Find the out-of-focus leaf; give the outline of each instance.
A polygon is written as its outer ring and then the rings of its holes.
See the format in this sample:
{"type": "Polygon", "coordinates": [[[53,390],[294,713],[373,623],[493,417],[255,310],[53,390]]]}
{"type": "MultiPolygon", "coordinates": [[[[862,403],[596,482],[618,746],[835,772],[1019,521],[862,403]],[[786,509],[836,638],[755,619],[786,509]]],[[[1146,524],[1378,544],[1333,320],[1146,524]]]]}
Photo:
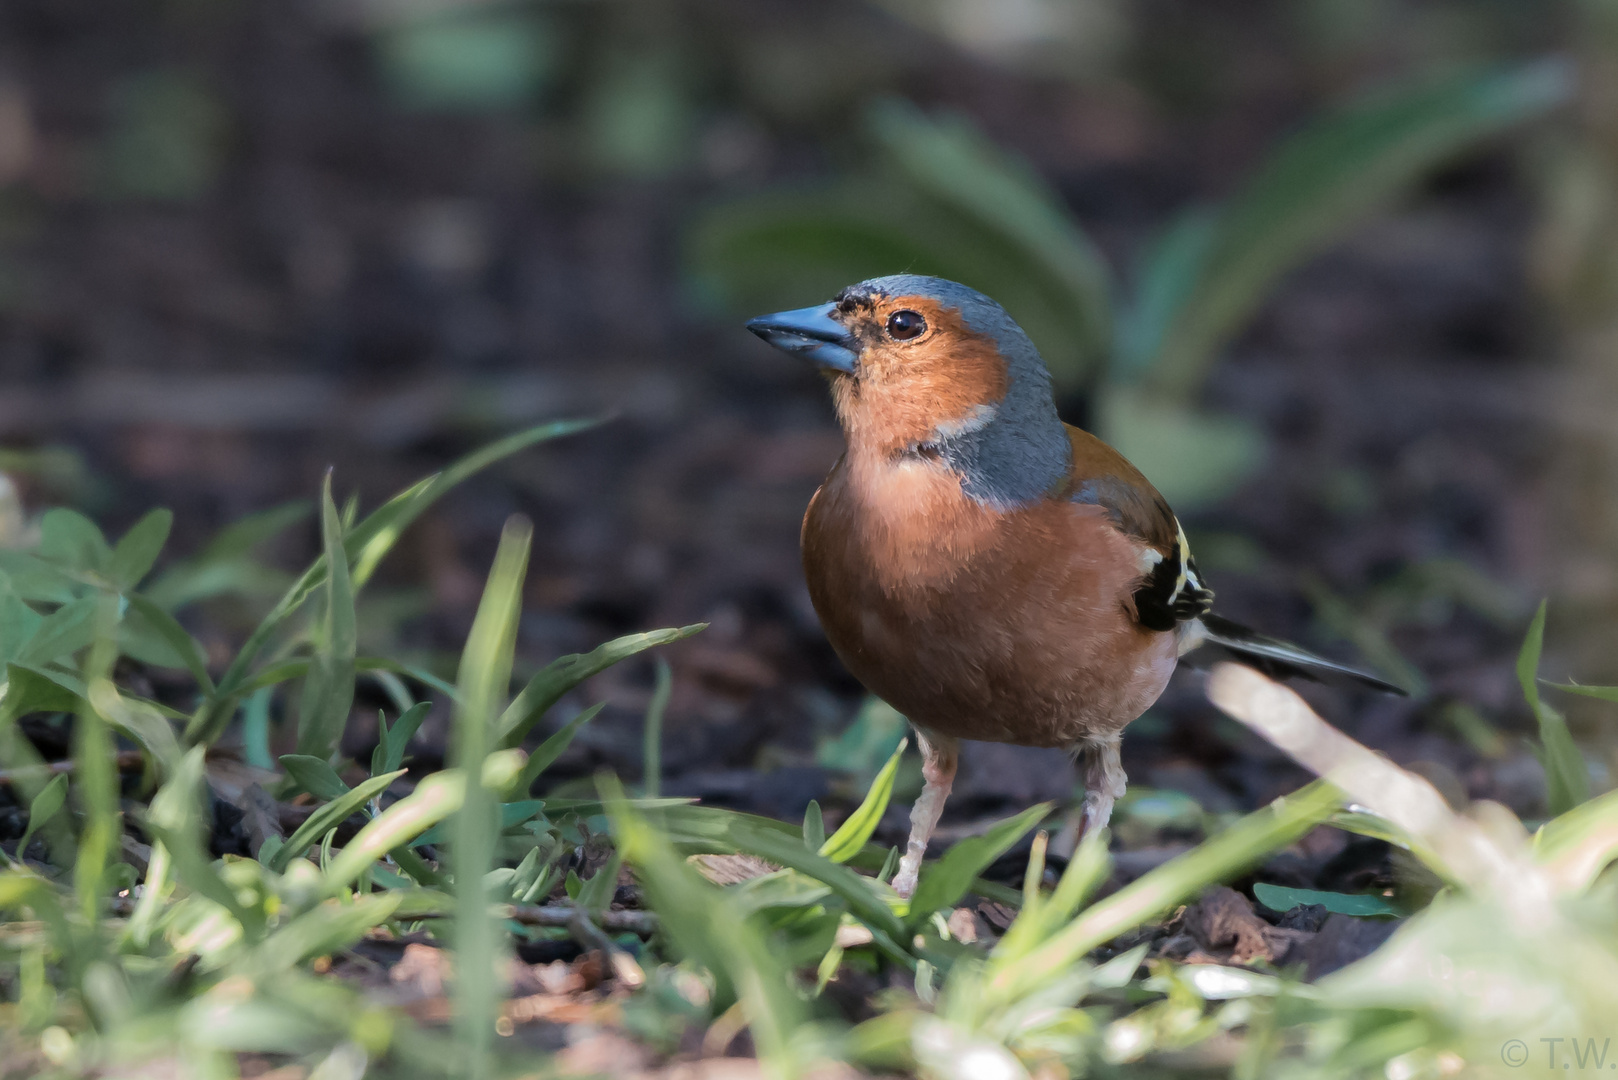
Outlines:
{"type": "Polygon", "coordinates": [[[203,748],[195,747],[188,751],[153,803],[143,826],[166,850],[178,881],[192,891],[223,907],[248,934],[256,936],[263,926],[263,918],[257,911],[243,904],[236,892],[216,871],[200,841],[201,815],[198,802],[203,773],[203,748]]]}
{"type": "Polygon", "coordinates": [[[791,990],[787,972],[777,962],[756,926],[732,912],[724,894],[707,883],[675,853],[666,837],[625,803],[621,789],[614,782],[603,780],[603,793],[619,848],[635,868],[673,942],[729,982],[738,997],[762,1059],[778,1075],[790,1075],[799,1071],[789,1065],[792,1037],[806,1025],[802,1004],[791,990]]]}
{"type": "Polygon", "coordinates": [[[833,862],[844,863],[862,850],[873,834],[887,808],[892,794],[894,778],[908,741],[902,738],[899,746],[894,750],[870,787],[860,805],[819,848],[819,853],[833,862]]]}
{"type": "Polygon", "coordinates": [[[533,677],[502,714],[497,725],[499,744],[508,747],[519,745],[528,732],[547,710],[578,684],[623,660],[649,648],[681,640],[701,631],[707,624],[693,625],[628,635],[602,645],[586,654],[570,654],[553,661],[533,677]]]}
{"type": "Polygon", "coordinates": [[[124,697],[109,679],[97,678],[88,685],[88,700],[103,719],[145,749],[167,775],[178,765],[182,752],[170,722],[160,712],[141,702],[124,697]]]}
{"type": "Polygon", "coordinates": [[[26,851],[36,831],[61,810],[66,800],[69,778],[64,774],[59,774],[50,780],[30,802],[27,825],[17,846],[19,860],[26,851]]]}
{"type": "Polygon", "coordinates": [[[802,825],[802,832],[805,846],[823,854],[822,848],[826,841],[825,827],[823,813],[817,800],[811,800],[806,809],[802,825]]]}
{"type": "Polygon", "coordinates": [[[905,718],[880,698],[871,695],[866,698],[854,719],[837,737],[819,746],[816,752],[816,764],[828,769],[851,772],[863,777],[874,778],[899,745],[905,740],[908,723],[905,718]]]}
{"type": "Polygon", "coordinates": [[[368,930],[390,919],[399,907],[402,895],[392,893],[358,897],[346,904],[329,899],[299,916],[267,937],[256,949],[251,964],[259,978],[293,967],[311,958],[336,952],[354,943],[368,930]]]}
{"type": "Polygon", "coordinates": [[[326,474],[321,497],[322,538],[328,569],[324,584],[324,611],[301,701],[297,747],[299,753],[326,759],[336,752],[353,703],[357,638],[354,598],[343,540],[343,528],[332,496],[330,472],[326,474]]]}
{"type": "Polygon", "coordinates": [[[166,509],[156,509],[143,516],[120,540],[111,554],[108,577],[123,590],[134,589],[151,570],[168,539],[173,520],[173,513],[166,509]]]}
{"type": "MultiPolygon", "coordinates": [[[[1479,143],[1566,102],[1572,87],[1571,70],[1562,61],[1540,61],[1482,72],[1470,71],[1411,86],[1390,88],[1319,119],[1282,145],[1215,219],[1212,237],[1194,242],[1182,231],[1178,242],[1158,245],[1159,257],[1184,263],[1199,250],[1203,253],[1193,286],[1179,286],[1180,303],[1164,303],[1154,335],[1141,317],[1131,321],[1133,367],[1143,370],[1158,392],[1184,400],[1194,392],[1217,349],[1251,317],[1281,275],[1353,227],[1432,170],[1479,143]]],[[[1168,268],[1147,267],[1143,279],[1184,280],[1189,268],[1181,265],[1168,268]]]]}
{"type": "Polygon", "coordinates": [[[1587,801],[1590,795],[1589,780],[1584,761],[1572,739],[1565,720],[1557,710],[1541,700],[1538,687],[1538,669],[1542,651],[1547,602],[1542,602],[1532,621],[1517,660],[1516,673],[1525,698],[1538,723],[1540,736],[1539,754],[1546,773],[1548,807],[1552,816],[1560,815],[1587,801]]]}
{"type": "Polygon", "coordinates": [[[912,929],[933,913],[953,905],[968,891],[979,874],[1014,845],[1051,812],[1051,803],[1043,803],[990,827],[985,833],[958,841],[936,862],[924,867],[911,900],[906,922],[912,929]]]}
{"type": "Polygon", "coordinates": [[[589,879],[585,881],[575,900],[579,907],[593,914],[598,914],[609,907],[617,890],[622,860],[622,852],[615,848],[607,862],[589,879]]]}
{"type": "Polygon", "coordinates": [[[72,573],[53,563],[30,553],[10,550],[0,550],[0,573],[16,597],[28,601],[60,604],[72,601],[83,588],[72,573]]]}
{"type": "Polygon", "coordinates": [[[1205,412],[1140,387],[1118,384],[1109,386],[1099,398],[1097,432],[1131,461],[1174,506],[1181,508],[1208,505],[1230,494],[1261,465],[1267,445],[1263,433],[1248,421],[1236,417],[1205,412]]]}
{"type": "MultiPolygon", "coordinates": [[[[546,800],[526,799],[499,804],[498,828],[502,833],[530,821],[543,813],[547,807],[546,800]]],[[[411,847],[441,843],[451,839],[451,830],[447,823],[441,823],[422,833],[411,842],[411,847]]],[[[518,751],[509,751],[506,753],[521,753],[518,751]]],[[[600,804],[595,804],[598,813],[600,804]]]]}
{"type": "Polygon", "coordinates": [[[126,625],[132,625],[136,619],[142,620],[170,649],[190,674],[195,678],[205,694],[211,694],[215,686],[207,671],[206,658],[200,646],[171,615],[145,596],[138,593],[129,593],[126,597],[132,610],[125,620],[126,625]]]}
{"type": "Polygon", "coordinates": [[[43,619],[38,629],[19,655],[19,662],[30,665],[43,665],[68,658],[90,644],[96,633],[95,621],[99,606],[99,596],[89,595],[63,605],[43,619]]]}
{"type": "Polygon", "coordinates": [[[1008,240],[1060,285],[1060,295],[1070,308],[1074,322],[1076,359],[1085,366],[1103,361],[1110,343],[1112,314],[1110,271],[1087,235],[1077,227],[1061,199],[1035,171],[992,144],[961,116],[930,118],[907,102],[890,98],[871,107],[866,124],[893,167],[909,178],[916,186],[1008,240]]]}
{"type": "Polygon", "coordinates": [[[1284,913],[1298,906],[1323,906],[1329,912],[1359,917],[1398,916],[1405,914],[1398,906],[1382,897],[1284,887],[1265,883],[1256,883],[1254,887],[1254,895],[1265,906],[1277,912],[1284,913]]]}
{"type": "Polygon", "coordinates": [[[646,710],[643,734],[643,795],[654,799],[660,795],[662,768],[662,736],[664,716],[672,693],[672,672],[666,660],[659,658],[656,665],[656,676],[653,693],[646,710]]]}
{"type": "Polygon", "coordinates": [[[20,655],[43,621],[42,617],[12,592],[0,593],[0,663],[9,663],[20,655]]]}
{"type": "Polygon", "coordinates": [[[404,774],[404,769],[371,778],[320,807],[282,844],[269,863],[270,868],[279,873],[285,871],[291,860],[297,857],[327,832],[358,811],[370,800],[379,795],[395,780],[404,774]]]}
{"type": "Polygon", "coordinates": [[[556,49],[550,25],[535,10],[445,8],[445,12],[411,19],[383,31],[376,41],[378,59],[387,86],[395,97],[411,107],[450,111],[477,111],[509,109],[525,103],[541,88],[555,62],[556,49]]]}
{"type": "Polygon", "coordinates": [[[457,1038],[468,1062],[468,1076],[487,1076],[496,999],[495,962],[500,943],[488,911],[486,876],[493,865],[496,836],[490,827],[497,813],[494,793],[469,778],[481,775],[488,752],[494,748],[495,719],[509,689],[518,622],[533,530],[527,519],[513,516],[506,523],[461,660],[457,681],[460,693],[453,724],[453,759],[468,776],[464,801],[453,826],[456,909],[456,962],[459,973],[454,994],[457,1038]]]}
{"type": "Polygon", "coordinates": [[[1575,894],[1590,886],[1614,859],[1618,859],[1618,790],[1592,799],[1549,821],[1539,829],[1534,838],[1534,854],[1563,891],[1575,894]]]}
{"type": "Polygon", "coordinates": [[[58,507],[47,511],[40,520],[40,541],[37,550],[40,557],[58,565],[80,571],[106,574],[111,561],[112,551],[100,529],[88,518],[74,510],[58,507]]]}
{"type": "Polygon", "coordinates": [[[280,574],[250,561],[252,550],[308,516],[312,504],[301,499],[249,515],[226,527],[195,557],[170,566],[144,589],[143,593],[164,610],[170,611],[201,599],[234,591],[256,592],[280,574]]]}
{"type": "Polygon", "coordinates": [[[1605,701],[1618,703],[1618,686],[1598,686],[1569,683],[1548,683],[1552,688],[1577,695],[1605,701]]]}
{"type": "Polygon", "coordinates": [[[350,789],[326,760],[307,755],[290,754],[279,757],[280,764],[299,788],[323,800],[335,800],[348,793],[350,789]]]}
{"type": "Polygon", "coordinates": [[[143,71],[123,81],[113,93],[111,126],[100,156],[103,192],[116,198],[180,201],[202,197],[211,188],[221,167],[230,118],[223,102],[203,80],[191,72],[171,68],[143,71]]]}

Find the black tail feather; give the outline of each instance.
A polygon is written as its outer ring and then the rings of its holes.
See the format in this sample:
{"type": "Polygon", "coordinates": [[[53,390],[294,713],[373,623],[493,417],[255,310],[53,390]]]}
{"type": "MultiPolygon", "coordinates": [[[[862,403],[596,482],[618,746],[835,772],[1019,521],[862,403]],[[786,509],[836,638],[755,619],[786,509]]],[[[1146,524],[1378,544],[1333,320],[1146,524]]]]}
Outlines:
{"type": "Polygon", "coordinates": [[[1329,685],[1366,687],[1402,696],[1408,696],[1407,691],[1370,674],[1315,655],[1293,644],[1258,633],[1218,615],[1208,613],[1199,617],[1205,634],[1200,644],[1186,656],[1186,663],[1202,668],[1225,658],[1253,668],[1273,678],[1302,678],[1329,685]]]}

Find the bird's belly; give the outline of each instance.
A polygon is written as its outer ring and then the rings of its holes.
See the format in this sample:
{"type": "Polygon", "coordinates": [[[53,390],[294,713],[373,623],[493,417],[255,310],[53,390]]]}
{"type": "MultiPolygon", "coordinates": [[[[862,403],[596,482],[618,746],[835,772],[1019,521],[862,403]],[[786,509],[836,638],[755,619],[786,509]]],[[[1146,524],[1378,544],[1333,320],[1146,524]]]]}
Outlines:
{"type": "Polygon", "coordinates": [[[1161,693],[1176,663],[1175,635],[1142,629],[1125,606],[1138,576],[1128,540],[1100,518],[1075,520],[1071,504],[983,521],[941,521],[935,512],[929,529],[858,528],[836,518],[839,505],[818,495],[804,524],[804,559],[810,594],[831,644],[856,677],[872,691],[924,728],[961,738],[1039,746],[1067,746],[1089,736],[1114,732],[1141,714],[1161,693]]]}

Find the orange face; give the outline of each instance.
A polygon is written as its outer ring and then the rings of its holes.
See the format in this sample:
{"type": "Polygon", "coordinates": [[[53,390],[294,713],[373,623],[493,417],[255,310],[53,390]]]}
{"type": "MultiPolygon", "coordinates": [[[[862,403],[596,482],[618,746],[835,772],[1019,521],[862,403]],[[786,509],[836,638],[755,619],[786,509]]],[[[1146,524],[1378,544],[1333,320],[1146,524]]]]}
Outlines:
{"type": "Polygon", "coordinates": [[[832,388],[838,414],[852,445],[895,452],[920,447],[940,437],[985,424],[1008,390],[1008,370],[993,338],[970,329],[957,310],[926,296],[859,293],[840,299],[832,317],[846,329],[858,358],[851,371],[832,370],[832,388]]]}

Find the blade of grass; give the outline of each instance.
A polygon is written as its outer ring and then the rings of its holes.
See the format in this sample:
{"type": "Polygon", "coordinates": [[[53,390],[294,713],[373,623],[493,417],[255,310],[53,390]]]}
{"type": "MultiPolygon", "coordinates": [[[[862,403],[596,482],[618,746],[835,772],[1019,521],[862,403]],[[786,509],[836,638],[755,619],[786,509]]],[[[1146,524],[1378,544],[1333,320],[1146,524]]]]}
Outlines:
{"type": "Polygon", "coordinates": [[[404,769],[368,779],[357,787],[320,807],[277,850],[270,863],[270,868],[278,873],[284,872],[292,859],[298,857],[312,844],[351,815],[359,811],[368,801],[381,793],[395,780],[404,774],[404,769]]]}
{"type": "Polygon", "coordinates": [[[328,569],[324,585],[324,612],[300,704],[297,752],[326,760],[335,753],[353,703],[357,641],[354,595],[344,545],[343,530],[332,495],[332,473],[327,471],[321,495],[322,542],[328,569]]]}
{"type": "Polygon", "coordinates": [[[645,717],[643,737],[643,795],[648,798],[655,798],[660,796],[662,733],[664,716],[672,690],[672,672],[666,660],[659,658],[656,665],[656,683],[645,717]]]}
{"type": "Polygon", "coordinates": [[[584,710],[566,725],[548,738],[529,756],[516,782],[510,790],[505,793],[508,798],[526,798],[533,783],[569,746],[580,729],[596,717],[603,708],[605,703],[599,703],[584,710]]]}
{"type": "Polygon", "coordinates": [[[120,540],[112,552],[108,576],[123,590],[132,590],[151,570],[166,543],[172,527],[173,513],[166,509],[156,509],[143,516],[120,540]]]}
{"type": "Polygon", "coordinates": [[[897,767],[909,742],[904,738],[877,775],[861,803],[819,849],[821,855],[836,863],[845,863],[861,851],[874,833],[890,801],[897,767]]]}
{"type": "Polygon", "coordinates": [[[1246,817],[1187,853],[1166,863],[1087,909],[1038,949],[997,971],[985,985],[985,996],[1000,1001],[1010,1001],[1055,977],[1100,945],[1189,899],[1210,885],[1225,880],[1299,838],[1325,818],[1340,804],[1341,794],[1334,786],[1318,781],[1246,817]]]}
{"type": "MultiPolygon", "coordinates": [[[[494,793],[469,779],[454,829],[454,858],[456,906],[456,1029],[472,1078],[487,1077],[496,1000],[496,927],[489,915],[485,878],[494,860],[496,802],[494,793]]],[[[493,723],[508,691],[532,532],[528,520],[516,516],[507,521],[461,661],[458,679],[460,702],[454,721],[454,761],[469,778],[480,776],[486,756],[493,747],[493,723]]]]}
{"type": "Polygon", "coordinates": [[[578,684],[623,660],[649,648],[681,640],[701,631],[708,624],[694,624],[688,626],[627,635],[602,645],[586,654],[571,654],[558,658],[535,675],[501,715],[497,728],[500,745],[507,747],[517,746],[548,709],[578,684]]]}
{"type": "MultiPolygon", "coordinates": [[[[361,589],[383,557],[390,551],[404,530],[451,488],[498,461],[532,445],[588,429],[601,421],[592,419],[547,422],[518,432],[463,457],[443,471],[414,483],[360,521],[345,534],[344,545],[351,564],[351,587],[361,589]]],[[[252,674],[253,663],[283,625],[327,576],[327,560],[323,554],[304,572],[254,630],[220,678],[215,698],[186,732],[188,744],[209,743],[225,728],[252,674]]]]}
{"type": "MultiPolygon", "coordinates": [[[[119,807],[118,775],[112,738],[100,714],[86,702],[82,704],[75,719],[74,734],[75,785],[83,818],[74,875],[74,885],[80,913],[87,922],[98,922],[108,864],[118,849],[122,829],[119,807]]],[[[110,671],[117,654],[116,633],[119,612],[117,596],[103,593],[97,599],[96,640],[85,663],[88,682],[100,681],[110,671]]]]}
{"type": "Polygon", "coordinates": [[[1583,759],[1572,739],[1565,720],[1557,710],[1541,700],[1538,687],[1538,669],[1543,649],[1543,640],[1548,601],[1542,601],[1532,621],[1517,660],[1516,673],[1525,698],[1538,723],[1540,738],[1540,757],[1546,773],[1547,803],[1552,816],[1558,816],[1589,800],[1590,794],[1588,773],[1583,759]]]}

